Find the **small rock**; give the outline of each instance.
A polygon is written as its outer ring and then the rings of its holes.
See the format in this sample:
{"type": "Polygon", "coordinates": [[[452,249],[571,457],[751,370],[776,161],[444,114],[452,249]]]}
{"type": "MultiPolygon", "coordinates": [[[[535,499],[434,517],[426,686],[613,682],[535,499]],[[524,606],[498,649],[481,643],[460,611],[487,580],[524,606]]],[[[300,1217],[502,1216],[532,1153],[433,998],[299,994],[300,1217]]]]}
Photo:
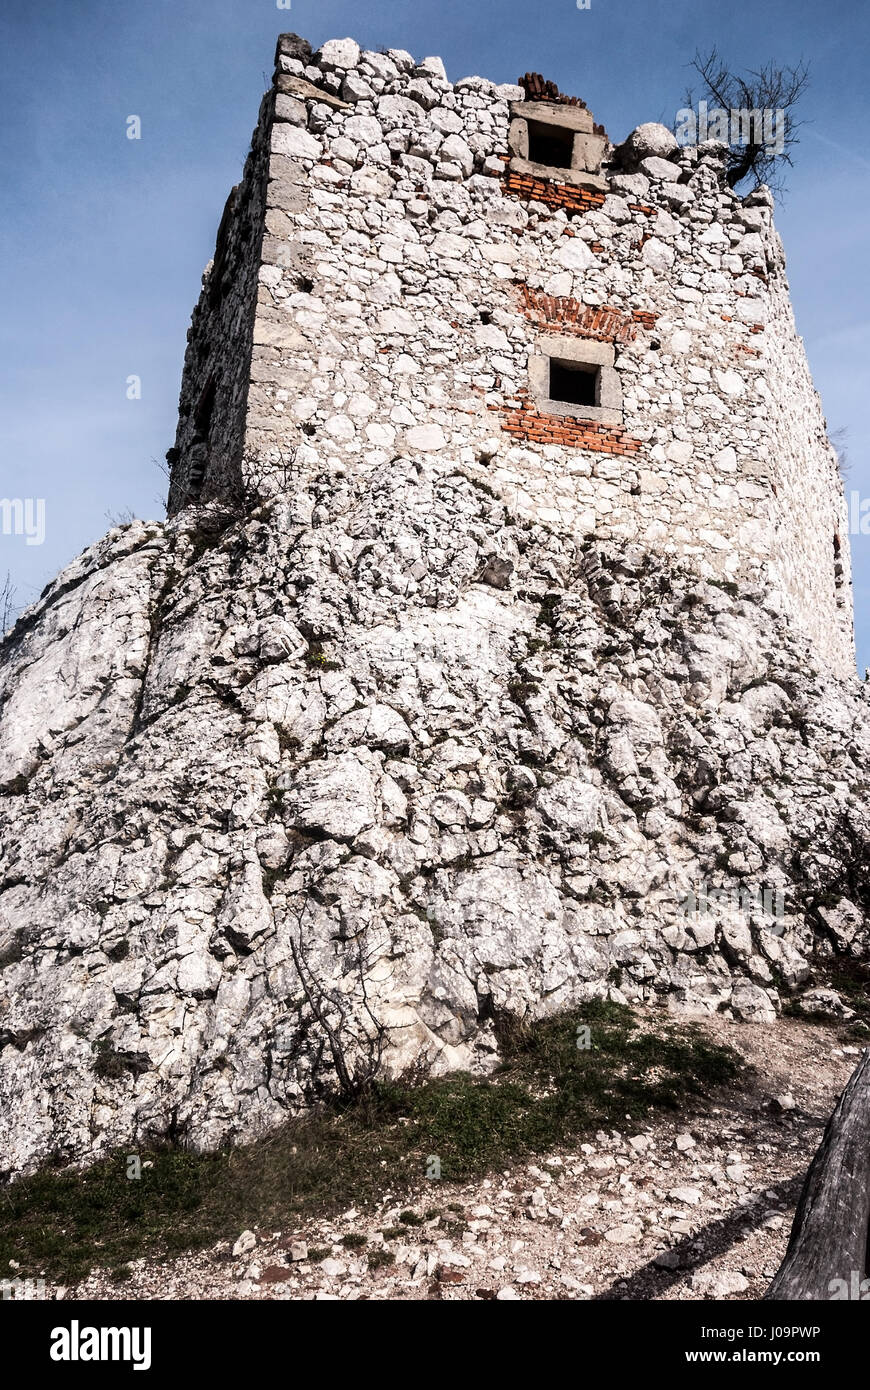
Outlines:
{"type": "Polygon", "coordinates": [[[642,1237],[643,1232],[641,1227],[629,1224],[621,1224],[605,1232],[604,1237],[609,1243],[621,1245],[636,1244],[642,1237]]]}
{"type": "Polygon", "coordinates": [[[232,1251],[233,1257],[238,1258],[254,1249],[257,1244],[257,1238],[254,1232],[249,1230],[245,1230],[241,1234],[234,1245],[232,1251]]]}
{"type": "Polygon", "coordinates": [[[745,1292],[749,1287],[749,1283],[745,1276],[735,1271],[723,1271],[703,1270],[695,1273],[690,1281],[692,1290],[708,1298],[721,1298],[745,1292]]]}
{"type": "Polygon", "coordinates": [[[599,1244],[603,1238],[601,1234],[592,1228],[584,1227],[579,1232],[576,1244],[580,1246],[590,1246],[599,1244]]]}
{"type": "Polygon", "coordinates": [[[703,1194],[697,1189],[689,1187],[678,1187],[669,1191],[667,1195],[670,1200],[693,1206],[699,1205],[703,1199],[703,1194]]]}
{"type": "Polygon", "coordinates": [[[685,1262],[683,1256],[675,1249],[670,1249],[661,1252],[653,1258],[653,1265],[658,1268],[665,1270],[675,1270],[684,1267],[685,1262]]]}
{"type": "Polygon", "coordinates": [[[639,125],[628,137],[619,149],[619,153],[624,163],[640,163],[641,160],[652,157],[664,160],[678,151],[678,143],[672,132],[662,124],[650,122],[639,125]]]}

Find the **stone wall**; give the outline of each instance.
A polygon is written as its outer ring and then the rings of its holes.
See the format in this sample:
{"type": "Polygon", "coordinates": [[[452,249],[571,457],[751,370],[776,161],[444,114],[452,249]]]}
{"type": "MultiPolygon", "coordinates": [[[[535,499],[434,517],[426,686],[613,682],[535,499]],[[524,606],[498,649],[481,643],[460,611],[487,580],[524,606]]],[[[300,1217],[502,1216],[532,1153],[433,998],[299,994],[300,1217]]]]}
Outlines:
{"type": "MultiPolygon", "coordinates": [[[[241,356],[239,333],[252,316],[250,375],[244,436],[223,446],[223,461],[244,453],[245,488],[256,495],[301,487],[318,474],[370,473],[397,455],[427,456],[478,475],[521,517],[542,521],[570,535],[637,542],[690,561],[705,577],[772,590],[814,640],[820,657],[841,674],[854,670],[848,549],[840,481],[792,316],[781,245],[764,190],[742,199],[724,181],[724,148],[714,143],[681,151],[662,126],[640,127],[618,151],[608,144],[601,170],[542,178],[517,153],[516,127],[526,90],[473,77],[450,83],[439,59],[364,52],[350,39],[330,41],[316,55],[296,36],[281,37],[275,82],[257,138],[270,143],[265,224],[239,254],[232,334],[199,306],[186,371],[198,388],[211,353],[241,356]],[[554,335],[613,346],[597,389],[609,392],[591,411],[544,408],[531,380],[554,335]],[[252,275],[260,284],[254,316],[252,275]]],[[[235,215],[259,224],[258,180],[244,183],[235,215]]],[[[223,473],[210,473],[204,495],[221,492],[223,473]]],[[[590,113],[553,105],[586,125],[590,113]]],[[[174,509],[184,493],[173,485],[174,509]]]]}
{"type": "Polygon", "coordinates": [[[233,188],[227,200],[216,239],[215,254],[203,274],[203,288],[192,317],[184,363],[176,441],[166,457],[171,464],[170,515],[188,504],[241,495],[241,468],[250,382],[252,337],[265,208],[265,186],[268,167],[268,135],[275,101],[271,92],[264,98],[240,185],[233,188]]]}

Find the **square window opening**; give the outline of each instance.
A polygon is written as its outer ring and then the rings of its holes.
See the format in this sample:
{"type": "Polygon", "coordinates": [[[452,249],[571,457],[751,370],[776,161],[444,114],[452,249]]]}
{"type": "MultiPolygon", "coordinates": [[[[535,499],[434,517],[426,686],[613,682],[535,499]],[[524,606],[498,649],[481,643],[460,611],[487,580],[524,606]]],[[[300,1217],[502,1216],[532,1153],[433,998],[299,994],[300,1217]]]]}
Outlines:
{"type": "Polygon", "coordinates": [[[599,393],[600,367],[583,363],[550,358],[549,363],[549,396],[552,401],[589,407],[598,405],[599,393]]]}
{"type": "Polygon", "coordinates": [[[572,167],[574,141],[573,130],[530,119],[527,123],[528,137],[528,160],[534,163],[551,167],[568,169],[572,167]]]}

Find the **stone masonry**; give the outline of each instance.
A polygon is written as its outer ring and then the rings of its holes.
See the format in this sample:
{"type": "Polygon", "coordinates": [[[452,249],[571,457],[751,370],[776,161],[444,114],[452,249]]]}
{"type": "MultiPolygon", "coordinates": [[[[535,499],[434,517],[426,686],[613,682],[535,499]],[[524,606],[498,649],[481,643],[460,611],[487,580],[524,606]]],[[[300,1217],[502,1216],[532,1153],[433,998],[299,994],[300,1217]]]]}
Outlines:
{"type": "Polygon", "coordinates": [[[450,83],[439,59],[416,64],[405,53],[365,53],[350,39],[332,41],[316,54],[291,34],[278,41],[274,86],[264,99],[242,183],[231,196],[188,340],[170,510],[234,490],[298,487],[321,470],[367,473],[397,455],[436,455],[476,471],[521,514],[575,535],[640,542],[691,560],[701,574],[732,581],[767,578],[835,671],[853,670],[851,592],[844,504],[835,458],[793,321],[780,243],[766,190],[741,199],[722,179],[724,148],[714,142],[682,151],[663,126],[641,127],[616,151],[584,107],[558,96],[527,101],[528,86],[497,86],[477,76],[450,83]],[[533,384],[568,333],[577,359],[591,343],[609,343],[609,355],[584,354],[608,378],[606,408],[583,413],[553,405],[533,384]],[[563,132],[566,168],[529,161],[529,132],[563,132]],[[204,416],[214,409],[210,438],[203,438],[204,416]]]}

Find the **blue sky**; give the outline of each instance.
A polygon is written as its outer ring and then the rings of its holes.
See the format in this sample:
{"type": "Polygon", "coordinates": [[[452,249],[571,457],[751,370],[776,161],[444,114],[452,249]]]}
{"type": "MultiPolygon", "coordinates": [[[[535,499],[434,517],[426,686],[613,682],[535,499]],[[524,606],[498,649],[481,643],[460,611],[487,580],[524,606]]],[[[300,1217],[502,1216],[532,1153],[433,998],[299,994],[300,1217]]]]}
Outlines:
{"type": "MultiPolygon", "coordinates": [[[[831,430],[846,429],[850,468],[846,489],[870,496],[870,284],[865,261],[870,205],[870,153],[865,141],[870,12],[865,0],[839,0],[835,8],[809,0],[669,0],[591,0],[590,10],[577,10],[576,0],[375,0],[366,6],[341,0],[292,0],[292,9],[268,0],[81,0],[6,1],[0,20],[4,73],[0,101],[0,171],[5,205],[0,231],[0,496],[46,498],[46,541],[29,547],[22,537],[0,536],[0,579],[10,570],[21,602],[30,602],[55,572],[124,512],[160,517],[165,482],[155,465],[172,443],[186,330],[227,193],[240,174],[262,93],[270,78],[276,33],[290,28],[318,43],[350,34],[367,47],[391,46],[443,57],[452,79],[476,72],[502,82],[534,69],[585,100],[617,141],[643,120],[673,121],[690,75],[687,66],[696,50],[716,44],[735,68],[811,60],[812,82],[801,111],[807,122],[777,222],[785,243],[794,305],[831,430]],[[129,115],[142,119],[142,140],[125,138],[129,115]],[[126,399],[129,375],[142,378],[141,400],[126,399]]],[[[859,670],[870,664],[870,536],[852,536],[859,670]]]]}

